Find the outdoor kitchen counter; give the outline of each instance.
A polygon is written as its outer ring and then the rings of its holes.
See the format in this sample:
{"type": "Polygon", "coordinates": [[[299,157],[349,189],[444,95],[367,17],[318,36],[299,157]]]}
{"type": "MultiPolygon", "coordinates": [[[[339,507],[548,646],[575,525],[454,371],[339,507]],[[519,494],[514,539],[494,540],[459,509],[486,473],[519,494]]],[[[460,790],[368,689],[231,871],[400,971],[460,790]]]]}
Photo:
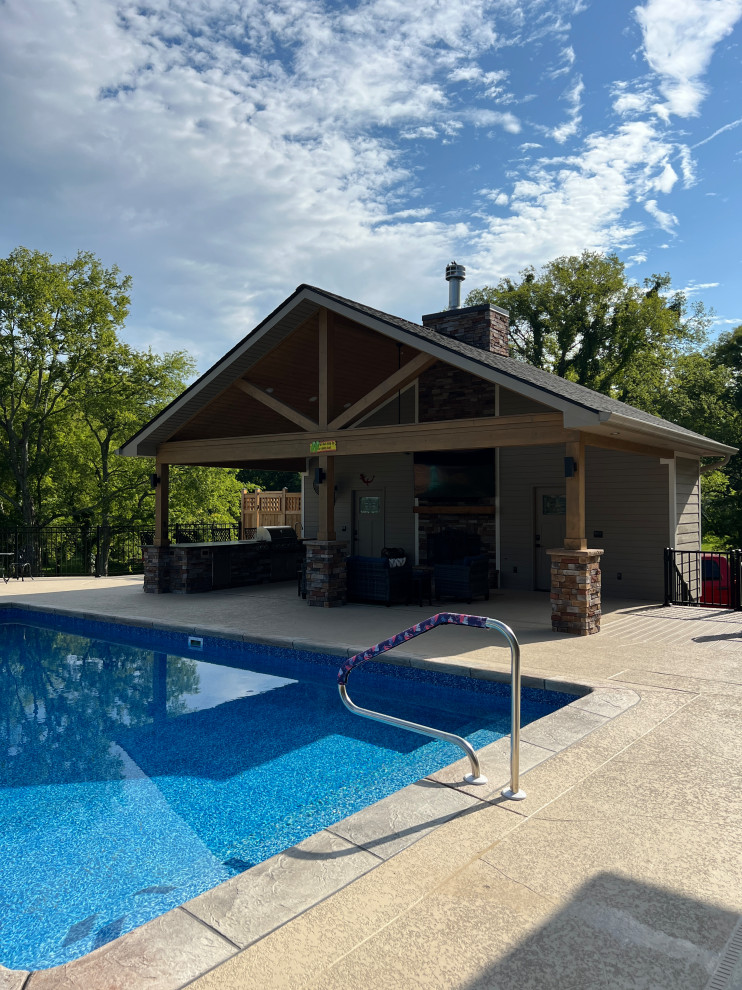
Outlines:
{"type": "Polygon", "coordinates": [[[271,570],[271,544],[264,541],[249,540],[243,541],[179,544],[172,544],[170,548],[170,589],[172,593],[188,594],[241,586],[270,580],[271,570]]]}

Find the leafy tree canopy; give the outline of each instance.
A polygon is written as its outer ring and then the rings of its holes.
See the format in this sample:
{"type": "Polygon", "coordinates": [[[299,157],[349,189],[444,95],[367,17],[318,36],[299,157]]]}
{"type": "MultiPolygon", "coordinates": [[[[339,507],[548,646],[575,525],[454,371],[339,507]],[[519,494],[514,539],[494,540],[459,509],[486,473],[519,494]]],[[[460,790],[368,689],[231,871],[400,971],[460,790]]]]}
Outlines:
{"type": "MultiPolygon", "coordinates": [[[[155,465],[151,459],[117,457],[115,450],[181,392],[196,368],[184,351],[161,355],[136,350],[118,339],[129,308],[130,279],[85,251],[71,261],[53,262],[50,255],[20,247],[0,262],[0,524],[44,525],[53,522],[108,526],[151,525],[155,503],[149,477],[155,465]]],[[[173,521],[236,522],[239,517],[241,484],[233,471],[196,467],[172,471],[171,510],[173,521]]],[[[109,547],[104,539],[99,552],[105,564],[109,547]]]]}
{"type": "Polygon", "coordinates": [[[99,362],[100,356],[116,343],[116,330],[122,326],[128,312],[130,280],[114,267],[108,269],[90,253],[80,252],[71,261],[53,262],[50,255],[20,247],[0,261],[0,450],[5,468],[0,496],[28,526],[39,522],[40,487],[54,457],[49,435],[75,401],[77,390],[99,362]]]}
{"type": "Polygon", "coordinates": [[[670,285],[670,275],[654,275],[644,280],[643,288],[628,281],[623,264],[616,255],[586,251],[579,255],[556,258],[538,271],[530,266],[521,272],[520,282],[505,278],[496,285],[473,290],[466,298],[467,305],[489,302],[507,309],[510,314],[510,335],[512,356],[601,392],[629,401],[625,388],[638,367],[658,375],[671,354],[704,342],[710,319],[701,302],[690,305],[682,292],[665,295],[670,285]]]}
{"type": "Polygon", "coordinates": [[[297,472],[250,469],[243,469],[237,472],[237,479],[250,490],[255,490],[280,492],[285,488],[290,492],[301,492],[301,475],[297,472]]]}

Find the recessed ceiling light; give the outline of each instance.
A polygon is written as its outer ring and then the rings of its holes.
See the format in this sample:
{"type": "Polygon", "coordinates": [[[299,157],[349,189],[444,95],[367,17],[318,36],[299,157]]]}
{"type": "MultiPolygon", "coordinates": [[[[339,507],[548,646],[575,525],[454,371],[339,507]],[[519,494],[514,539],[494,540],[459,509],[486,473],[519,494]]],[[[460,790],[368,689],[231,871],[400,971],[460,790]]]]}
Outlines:
{"type": "Polygon", "coordinates": [[[344,404],[344,408],[346,409],[350,408],[351,404],[352,403],[348,402],[344,404]]]}
{"type": "Polygon", "coordinates": [[[312,402],[316,402],[317,400],[317,396],[311,396],[308,401],[311,403],[312,402]]]}
{"type": "Polygon", "coordinates": [[[274,388],[272,387],[266,387],[265,390],[266,393],[271,394],[274,392],[274,388]]]}

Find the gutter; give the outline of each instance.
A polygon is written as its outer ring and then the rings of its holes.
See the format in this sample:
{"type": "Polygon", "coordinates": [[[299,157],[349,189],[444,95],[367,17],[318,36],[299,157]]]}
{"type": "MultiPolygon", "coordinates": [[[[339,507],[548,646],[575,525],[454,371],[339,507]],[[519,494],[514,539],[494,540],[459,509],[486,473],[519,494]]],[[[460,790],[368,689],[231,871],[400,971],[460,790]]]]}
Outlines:
{"type": "Polygon", "coordinates": [[[726,457],[727,461],[733,455],[737,453],[738,449],[697,434],[679,432],[671,428],[642,421],[612,411],[609,418],[609,422],[618,426],[635,431],[653,434],[655,438],[660,437],[668,442],[668,446],[678,447],[684,446],[698,449],[698,456],[705,456],[726,457]]]}

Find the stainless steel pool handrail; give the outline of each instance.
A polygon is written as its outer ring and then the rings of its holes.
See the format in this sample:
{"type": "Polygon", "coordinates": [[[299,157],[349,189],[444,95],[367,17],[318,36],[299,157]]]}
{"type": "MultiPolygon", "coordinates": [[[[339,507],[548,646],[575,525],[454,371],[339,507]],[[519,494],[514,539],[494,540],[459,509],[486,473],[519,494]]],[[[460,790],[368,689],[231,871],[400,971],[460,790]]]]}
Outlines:
{"type": "Polygon", "coordinates": [[[456,745],[464,751],[470,762],[472,772],[464,778],[470,783],[482,784],[487,782],[487,778],[481,774],[480,762],[475,751],[467,740],[455,734],[416,723],[407,720],[366,709],[355,704],[348,696],[346,684],[339,684],[339,693],[344,705],[352,712],[363,717],[393,725],[420,734],[432,737],[456,745]]]}
{"type": "Polygon", "coordinates": [[[503,789],[501,793],[506,799],[521,800],[527,796],[519,787],[519,760],[521,681],[520,648],[514,632],[503,622],[488,617],[467,615],[459,613],[439,613],[352,657],[341,667],[338,676],[339,694],[344,705],[352,712],[367,718],[404,728],[414,732],[452,743],[462,749],[470,760],[472,773],[465,777],[468,783],[484,783],[488,780],[481,772],[478,756],[468,741],[454,734],[360,707],[351,700],[347,691],[347,682],[352,669],[442,624],[458,624],[494,630],[502,634],[509,644],[511,653],[511,735],[510,758],[510,786],[503,789]]]}

